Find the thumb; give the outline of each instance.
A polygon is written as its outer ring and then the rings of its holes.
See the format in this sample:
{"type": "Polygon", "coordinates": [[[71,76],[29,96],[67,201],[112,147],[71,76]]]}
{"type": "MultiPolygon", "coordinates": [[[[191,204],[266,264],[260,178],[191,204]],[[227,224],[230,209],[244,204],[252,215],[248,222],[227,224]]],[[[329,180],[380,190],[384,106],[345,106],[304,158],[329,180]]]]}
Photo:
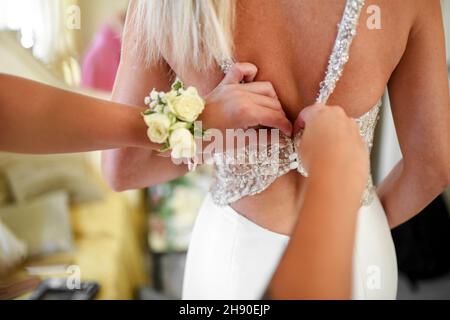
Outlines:
{"type": "Polygon", "coordinates": [[[250,63],[235,63],[226,75],[221,84],[227,85],[232,84],[238,84],[242,82],[247,82],[245,83],[253,82],[255,78],[258,71],[257,67],[250,63]]]}

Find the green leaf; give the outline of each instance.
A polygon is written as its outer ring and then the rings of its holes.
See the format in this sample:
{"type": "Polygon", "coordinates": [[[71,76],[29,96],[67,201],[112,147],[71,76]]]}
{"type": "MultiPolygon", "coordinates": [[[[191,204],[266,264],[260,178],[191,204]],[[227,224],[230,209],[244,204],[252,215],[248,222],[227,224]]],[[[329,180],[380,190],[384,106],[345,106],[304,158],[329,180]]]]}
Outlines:
{"type": "Polygon", "coordinates": [[[169,151],[171,149],[170,145],[168,141],[166,141],[162,148],[158,151],[162,153],[169,151]]]}
{"type": "MultiPolygon", "coordinates": [[[[172,132],[178,129],[186,129],[191,130],[193,124],[182,121],[177,121],[179,122],[176,122],[170,127],[169,131],[172,132]]],[[[176,119],[174,120],[176,121],[176,119]]]]}
{"type": "Polygon", "coordinates": [[[146,110],[140,114],[143,116],[145,116],[150,115],[155,113],[153,110],[149,109],[146,110]]]}
{"type": "Polygon", "coordinates": [[[181,89],[182,87],[183,89],[183,84],[179,79],[175,79],[177,80],[173,83],[172,88],[173,90],[177,91],[181,89]]]}

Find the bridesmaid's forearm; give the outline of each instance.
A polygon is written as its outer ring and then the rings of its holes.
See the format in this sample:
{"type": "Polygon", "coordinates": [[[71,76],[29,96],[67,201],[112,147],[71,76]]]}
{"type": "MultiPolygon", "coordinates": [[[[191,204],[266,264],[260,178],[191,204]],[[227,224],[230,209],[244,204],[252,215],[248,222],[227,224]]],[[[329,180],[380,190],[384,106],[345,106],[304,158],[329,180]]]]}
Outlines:
{"type": "Polygon", "coordinates": [[[12,76],[0,75],[0,150],[9,152],[28,153],[56,153],[77,152],[133,146],[158,150],[159,146],[150,143],[146,135],[146,126],[142,119],[139,108],[131,108],[127,106],[66,91],[12,76]]]}
{"type": "Polygon", "coordinates": [[[349,299],[351,295],[351,282],[352,262],[357,212],[359,208],[360,199],[352,186],[352,182],[344,176],[340,178],[323,172],[322,176],[308,178],[307,184],[305,188],[305,201],[300,213],[299,218],[288,247],[269,288],[268,297],[274,299],[349,299]]]}

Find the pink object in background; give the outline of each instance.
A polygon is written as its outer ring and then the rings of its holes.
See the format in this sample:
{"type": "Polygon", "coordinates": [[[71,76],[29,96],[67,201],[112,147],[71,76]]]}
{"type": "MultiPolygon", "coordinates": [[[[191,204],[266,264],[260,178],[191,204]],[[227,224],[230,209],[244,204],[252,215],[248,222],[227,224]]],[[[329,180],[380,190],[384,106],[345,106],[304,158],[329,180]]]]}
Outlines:
{"type": "Polygon", "coordinates": [[[82,84],[84,87],[111,92],[113,87],[117,71],[120,62],[121,46],[121,36],[114,31],[110,26],[103,26],[96,36],[92,44],[85,54],[82,69],[82,84]]]}

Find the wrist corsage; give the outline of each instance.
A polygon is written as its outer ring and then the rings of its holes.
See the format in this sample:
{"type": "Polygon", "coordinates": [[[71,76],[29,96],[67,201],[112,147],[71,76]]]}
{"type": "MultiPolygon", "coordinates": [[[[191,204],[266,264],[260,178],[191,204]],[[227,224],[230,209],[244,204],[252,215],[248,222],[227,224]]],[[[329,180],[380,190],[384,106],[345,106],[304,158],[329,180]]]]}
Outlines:
{"type": "Polygon", "coordinates": [[[195,137],[203,137],[204,132],[197,132],[194,123],[203,111],[205,107],[205,102],[200,96],[196,88],[192,87],[185,88],[182,82],[177,79],[173,84],[170,92],[159,92],[154,89],[149,96],[145,98],[145,104],[150,108],[143,113],[144,120],[148,127],[147,136],[153,143],[164,144],[160,152],[165,152],[171,150],[171,157],[174,159],[180,159],[184,158],[191,159],[195,158],[197,150],[195,137]]]}

